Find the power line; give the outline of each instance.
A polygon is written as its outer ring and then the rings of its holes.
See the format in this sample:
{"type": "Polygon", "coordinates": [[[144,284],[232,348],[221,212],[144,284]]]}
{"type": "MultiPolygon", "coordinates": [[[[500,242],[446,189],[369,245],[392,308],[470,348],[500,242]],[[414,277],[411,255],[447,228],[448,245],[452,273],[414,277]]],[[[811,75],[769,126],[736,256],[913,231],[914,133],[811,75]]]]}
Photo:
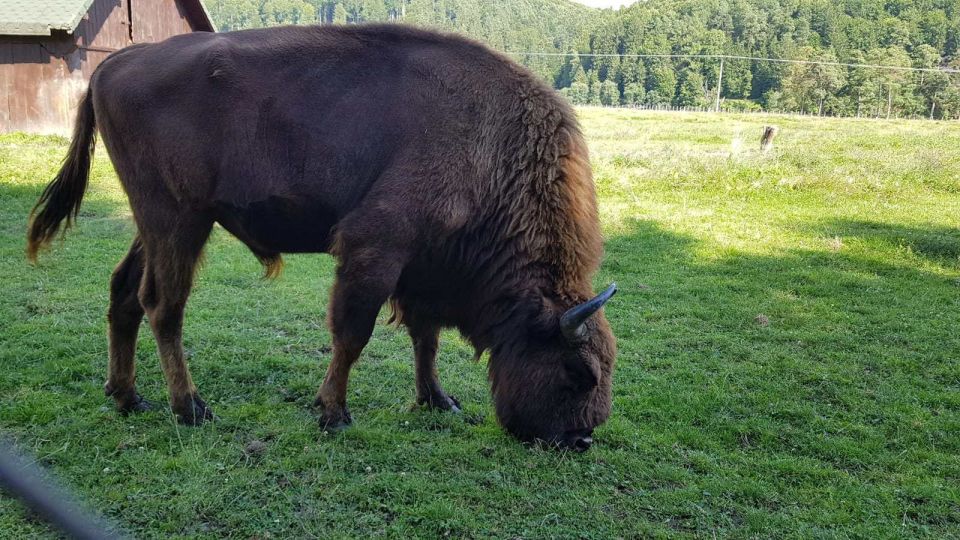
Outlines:
{"type": "Polygon", "coordinates": [[[565,53],[507,51],[507,55],[522,56],[565,57],[569,56],[586,57],[652,58],[704,58],[709,59],[763,61],[811,65],[824,65],[855,68],[882,69],[897,71],[942,73],[951,74],[960,74],[960,69],[946,68],[923,68],[883,65],[804,60],[759,57],[719,54],[619,54],[597,53],[565,53]]]}

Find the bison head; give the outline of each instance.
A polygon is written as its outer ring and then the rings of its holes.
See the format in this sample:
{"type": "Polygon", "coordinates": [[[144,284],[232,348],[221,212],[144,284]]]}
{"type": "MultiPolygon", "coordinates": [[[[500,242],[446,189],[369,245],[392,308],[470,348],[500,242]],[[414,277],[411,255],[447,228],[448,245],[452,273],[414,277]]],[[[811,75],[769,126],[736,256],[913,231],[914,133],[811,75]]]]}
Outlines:
{"type": "Polygon", "coordinates": [[[611,406],[611,379],[616,351],[615,340],[608,324],[600,309],[617,290],[614,284],[593,299],[565,310],[560,309],[547,299],[526,321],[526,328],[514,328],[513,339],[491,350],[490,373],[496,411],[501,424],[512,434],[522,440],[532,442],[538,441],[582,452],[591,446],[593,429],[607,419],[611,406]]]}

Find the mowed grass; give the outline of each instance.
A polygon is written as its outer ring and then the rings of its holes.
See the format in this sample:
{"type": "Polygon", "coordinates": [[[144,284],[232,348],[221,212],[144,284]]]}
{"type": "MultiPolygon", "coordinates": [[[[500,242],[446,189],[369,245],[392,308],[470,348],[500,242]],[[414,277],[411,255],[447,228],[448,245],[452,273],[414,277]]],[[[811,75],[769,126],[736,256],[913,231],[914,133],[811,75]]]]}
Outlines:
{"type": "MultiPolygon", "coordinates": [[[[462,416],[413,409],[412,351],[405,331],[380,323],[353,374],[349,395],[355,426],[337,435],[321,434],[310,404],[330,356],[325,310],[334,262],[325,255],[289,256],[282,278],[265,282],[254,256],[222,230],[215,230],[189,306],[184,333],[195,381],[221,420],[198,428],[179,427],[168,410],[121,418],[101,391],[106,369],[106,313],[109,273],[125,252],[134,231],[124,197],[103,151],[98,156],[79,224],[32,268],[23,260],[25,217],[66,151],[63,139],[14,135],[0,136],[0,428],[78,494],[136,537],[337,537],[572,538],[577,537],[958,538],[960,528],[960,124],[618,111],[586,108],[579,111],[593,156],[607,250],[596,286],[617,280],[621,290],[606,310],[620,344],[612,417],[597,431],[594,449],[581,455],[524,447],[499,430],[488,395],[485,366],[453,332],[443,335],[439,365],[441,380],[466,408],[462,416]],[[775,151],[760,155],[758,139],[766,122],[782,128],[775,151]]],[[[144,325],[138,352],[139,386],[146,397],[163,402],[166,397],[152,336],[144,325]]],[[[9,498],[0,498],[0,536],[11,538],[51,534],[9,498]]]]}

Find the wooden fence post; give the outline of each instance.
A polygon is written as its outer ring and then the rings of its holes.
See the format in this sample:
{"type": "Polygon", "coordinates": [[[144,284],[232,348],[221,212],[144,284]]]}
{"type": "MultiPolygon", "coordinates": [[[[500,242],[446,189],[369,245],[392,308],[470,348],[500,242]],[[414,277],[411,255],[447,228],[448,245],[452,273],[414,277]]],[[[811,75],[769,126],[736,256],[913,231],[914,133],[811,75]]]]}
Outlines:
{"type": "Polygon", "coordinates": [[[766,153],[773,149],[773,143],[774,139],[780,130],[775,126],[765,126],[761,140],[761,152],[766,153]]]}

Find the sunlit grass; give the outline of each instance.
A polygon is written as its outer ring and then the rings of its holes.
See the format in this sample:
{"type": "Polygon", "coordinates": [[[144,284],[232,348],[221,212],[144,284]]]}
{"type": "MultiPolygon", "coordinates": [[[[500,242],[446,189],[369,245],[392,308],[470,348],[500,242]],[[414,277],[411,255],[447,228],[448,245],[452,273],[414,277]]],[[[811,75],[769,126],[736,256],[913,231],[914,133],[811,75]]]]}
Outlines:
{"type": "MultiPolygon", "coordinates": [[[[586,108],[579,112],[590,145],[607,243],[597,286],[616,280],[622,289],[606,311],[620,342],[614,411],[589,454],[571,455],[522,447],[497,428],[487,391],[485,365],[470,362],[473,352],[452,333],[444,334],[440,359],[441,380],[466,408],[463,417],[413,410],[412,351],[404,331],[380,323],[352,378],[349,398],[356,425],[339,435],[322,435],[309,406],[329,356],[330,336],[323,323],[334,262],[326,256],[292,255],[280,280],[262,281],[259,264],[242,245],[221,230],[215,231],[188,310],[184,337],[195,379],[221,421],[196,429],[178,427],[167,410],[126,418],[116,415],[101,390],[106,367],[105,315],[108,277],[134,234],[123,193],[101,150],[78,226],[33,268],[23,260],[25,216],[66,152],[62,138],[0,135],[0,428],[103,512],[140,537],[337,537],[382,534],[394,537],[791,537],[956,537],[960,528],[960,146],[960,124],[620,111],[586,108]],[[759,152],[760,133],[767,123],[782,128],[773,153],[759,152]]],[[[145,396],[163,402],[165,393],[152,338],[144,326],[138,353],[138,382],[145,396]]],[[[0,497],[0,537],[21,538],[48,530],[0,497]]]]}

